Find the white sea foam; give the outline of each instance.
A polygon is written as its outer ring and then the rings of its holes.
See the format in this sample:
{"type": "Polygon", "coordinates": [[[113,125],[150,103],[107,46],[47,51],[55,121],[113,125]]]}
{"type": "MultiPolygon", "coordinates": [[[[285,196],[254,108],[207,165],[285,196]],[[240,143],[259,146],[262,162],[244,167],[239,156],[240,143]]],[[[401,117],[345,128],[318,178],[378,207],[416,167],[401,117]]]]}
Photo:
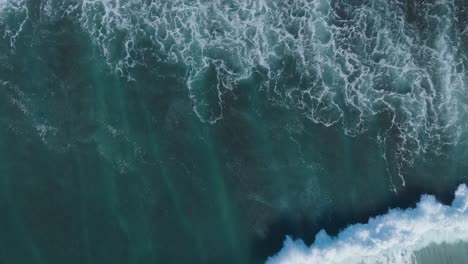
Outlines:
{"type": "Polygon", "coordinates": [[[51,20],[57,20],[65,17],[66,16],[73,16],[80,8],[81,4],[81,0],[45,0],[41,2],[41,15],[45,16],[51,20]]]}
{"type": "Polygon", "coordinates": [[[390,174],[400,175],[404,186],[401,167],[414,162],[415,155],[428,152],[439,153],[444,146],[457,143],[466,126],[461,120],[466,117],[467,81],[466,66],[468,62],[462,43],[455,14],[458,8],[455,1],[438,0],[432,3],[419,2],[411,16],[417,18],[419,23],[410,23],[403,4],[384,0],[368,1],[341,1],[336,5],[324,0],[279,1],[273,0],[153,0],[149,1],[129,0],[83,0],[81,22],[112,68],[124,75],[130,76],[128,69],[146,63],[149,55],[160,62],[184,65],[186,69],[186,85],[196,113],[202,121],[214,123],[223,117],[224,95],[234,89],[238,83],[257,73],[265,78],[258,89],[266,92],[268,99],[286,107],[299,109],[313,122],[326,126],[341,125],[346,133],[352,136],[365,132],[375,116],[386,116],[389,121],[388,127],[382,128],[375,137],[383,147],[390,174]],[[149,41],[151,46],[140,44],[149,41]]]}
{"type": "Polygon", "coordinates": [[[468,241],[468,189],[466,185],[461,185],[455,193],[455,198],[451,206],[444,205],[436,201],[435,197],[430,195],[423,195],[420,201],[414,209],[392,209],[386,214],[372,218],[365,224],[357,224],[349,226],[335,237],[331,237],[324,231],[319,232],[314,243],[309,247],[305,245],[303,241],[286,238],[283,249],[276,255],[267,259],[267,264],[346,264],[381,264],[392,263],[405,264],[416,263],[415,252],[431,244],[452,243],[463,241],[468,241]]]}
{"type": "Polygon", "coordinates": [[[3,37],[5,39],[9,39],[11,48],[15,48],[15,43],[17,38],[22,31],[29,17],[29,11],[27,8],[25,0],[0,0],[0,26],[5,29],[3,30],[0,29],[0,37],[3,37]],[[18,21],[13,24],[7,23],[5,19],[9,16],[14,16],[18,21]]]}
{"type": "MultiPolygon", "coordinates": [[[[256,75],[256,80],[263,79],[256,89],[277,105],[298,110],[313,122],[325,126],[341,126],[345,134],[352,136],[367,132],[374,121],[385,119],[372,136],[381,144],[384,158],[390,175],[399,175],[404,186],[403,167],[414,163],[415,157],[429,152],[443,155],[444,146],[457,144],[462,134],[467,131],[468,94],[467,51],[463,45],[467,26],[461,25],[456,16],[460,12],[459,1],[451,0],[424,1],[416,3],[380,0],[368,1],[355,1],[299,0],[295,1],[261,0],[45,0],[41,2],[41,12],[48,19],[57,19],[66,16],[77,18],[111,68],[131,80],[137,81],[130,71],[137,66],[150,66],[160,63],[180,65],[185,73],[181,73],[195,112],[201,121],[215,123],[223,117],[226,94],[233,93],[240,82],[256,75]],[[414,13],[407,15],[409,4],[414,4],[414,13]]],[[[6,26],[2,36],[10,38],[12,47],[27,21],[28,13],[24,0],[0,0],[0,25],[2,17],[15,12],[16,17],[24,18],[23,22],[6,26]]],[[[158,74],[157,69],[150,74],[158,74]]]]}

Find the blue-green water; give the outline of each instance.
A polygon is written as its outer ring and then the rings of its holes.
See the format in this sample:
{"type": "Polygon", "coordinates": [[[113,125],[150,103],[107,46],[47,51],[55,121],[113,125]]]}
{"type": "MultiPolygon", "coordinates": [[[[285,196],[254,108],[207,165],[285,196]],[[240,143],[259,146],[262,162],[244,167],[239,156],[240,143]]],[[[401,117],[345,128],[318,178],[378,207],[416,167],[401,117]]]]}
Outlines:
{"type": "Polygon", "coordinates": [[[321,228],[334,235],[347,226],[386,212],[388,208],[414,206],[422,193],[435,194],[443,203],[451,203],[457,186],[468,181],[467,145],[468,133],[468,2],[463,0],[404,1],[304,0],[292,1],[256,0],[0,0],[0,213],[0,263],[262,263],[281,250],[286,234],[303,239],[308,246],[321,228]]]}

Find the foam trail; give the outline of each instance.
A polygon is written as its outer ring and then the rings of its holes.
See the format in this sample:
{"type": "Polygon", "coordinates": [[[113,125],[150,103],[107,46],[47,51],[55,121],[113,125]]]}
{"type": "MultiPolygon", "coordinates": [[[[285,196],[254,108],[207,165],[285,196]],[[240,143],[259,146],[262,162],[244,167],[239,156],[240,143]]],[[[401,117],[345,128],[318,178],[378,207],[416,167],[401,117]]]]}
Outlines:
{"type": "Polygon", "coordinates": [[[348,227],[335,237],[331,237],[323,230],[319,232],[313,245],[307,247],[302,240],[294,240],[289,237],[285,240],[283,249],[276,255],[267,260],[266,264],[286,264],[290,263],[299,264],[341,264],[396,263],[404,264],[417,263],[414,253],[431,244],[454,243],[462,241],[468,241],[468,189],[466,185],[460,185],[455,194],[455,198],[451,206],[444,205],[436,201],[435,197],[430,195],[423,195],[416,208],[407,210],[393,209],[386,214],[372,218],[365,224],[356,224],[348,227]]]}
{"type": "Polygon", "coordinates": [[[390,175],[399,176],[404,187],[404,166],[413,165],[418,155],[427,153],[444,154],[443,149],[458,142],[462,133],[468,130],[464,119],[468,113],[465,103],[468,97],[466,92],[468,59],[464,43],[465,25],[456,17],[465,9],[460,1],[452,0],[423,1],[418,3],[380,0],[370,1],[349,1],[302,0],[294,1],[262,0],[258,1],[224,0],[150,0],[146,1],[128,0],[83,0],[81,7],[80,23],[111,68],[133,81],[132,68],[155,63],[177,64],[184,68],[185,76],[178,76],[184,80],[195,112],[201,121],[215,123],[223,117],[226,94],[235,93],[238,84],[254,75],[262,75],[258,90],[277,106],[298,110],[314,123],[326,126],[341,126],[346,134],[353,136],[368,132],[377,118],[387,119],[388,123],[373,135],[382,146],[390,175]]]}
{"type": "Polygon", "coordinates": [[[16,40],[23,29],[29,17],[29,11],[27,8],[25,0],[0,0],[0,37],[3,37],[5,39],[9,39],[11,48],[14,49],[16,40]],[[12,24],[5,22],[8,20],[8,16],[12,16],[18,18],[17,22],[12,24]]]}

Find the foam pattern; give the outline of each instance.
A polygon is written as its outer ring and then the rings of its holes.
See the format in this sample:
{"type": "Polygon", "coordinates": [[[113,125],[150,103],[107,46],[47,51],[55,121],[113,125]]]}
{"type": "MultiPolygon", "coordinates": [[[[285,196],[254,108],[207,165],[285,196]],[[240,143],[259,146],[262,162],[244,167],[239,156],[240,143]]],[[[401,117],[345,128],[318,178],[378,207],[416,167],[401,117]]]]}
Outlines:
{"type": "Polygon", "coordinates": [[[312,0],[288,1],[265,0],[257,1],[218,0],[214,1],[158,0],[149,1],[115,0],[84,0],[82,7],[82,23],[111,65],[119,72],[125,75],[128,69],[145,63],[149,54],[161,62],[186,65],[186,84],[196,112],[202,121],[214,123],[223,117],[223,99],[225,94],[235,89],[239,83],[256,74],[264,77],[258,91],[266,91],[267,97],[278,105],[301,110],[311,121],[326,126],[341,125],[345,133],[352,136],[363,133],[376,118],[387,118],[389,125],[377,133],[376,138],[385,149],[384,158],[389,154],[396,157],[397,164],[389,165],[398,176],[403,165],[413,163],[415,155],[429,151],[437,153],[446,145],[456,144],[466,128],[462,121],[466,114],[467,55],[463,45],[466,41],[466,25],[456,20],[464,6],[463,2],[439,0],[432,3],[405,3],[401,1],[336,1],[312,0]]]}
{"type": "MultiPolygon", "coordinates": [[[[372,130],[372,136],[382,147],[383,158],[387,161],[389,174],[401,176],[401,185],[405,185],[402,168],[414,164],[416,157],[426,153],[441,155],[447,146],[456,145],[467,129],[465,120],[467,112],[468,22],[465,18],[468,8],[467,2],[458,0],[412,1],[390,0],[341,1],[309,0],[286,1],[280,0],[127,0],[46,0],[41,2],[42,13],[53,20],[67,16],[76,20],[89,35],[91,40],[111,69],[132,81],[138,81],[131,69],[142,67],[157,75],[157,70],[151,70],[155,64],[181,66],[183,74],[178,76],[186,87],[195,112],[201,121],[214,124],[223,118],[227,94],[234,94],[244,80],[260,80],[254,89],[275,105],[300,112],[313,122],[327,127],[339,125],[347,135],[356,136],[372,130]]],[[[1,15],[7,10],[24,10],[26,0],[0,0],[1,15]]],[[[12,47],[22,25],[13,30],[4,33],[12,39],[12,47]]]]}

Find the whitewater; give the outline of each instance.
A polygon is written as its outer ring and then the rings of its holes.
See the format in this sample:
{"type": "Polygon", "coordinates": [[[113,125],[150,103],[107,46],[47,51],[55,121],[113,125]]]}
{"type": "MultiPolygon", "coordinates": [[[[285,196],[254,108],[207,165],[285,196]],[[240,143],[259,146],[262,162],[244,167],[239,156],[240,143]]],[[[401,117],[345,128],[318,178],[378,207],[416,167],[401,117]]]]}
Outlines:
{"type": "Polygon", "coordinates": [[[323,230],[318,233],[314,243],[309,247],[305,245],[303,241],[287,237],[282,250],[276,255],[268,259],[267,264],[317,264],[321,263],[334,264],[388,264],[392,263],[405,264],[417,264],[415,252],[432,244],[453,243],[468,241],[468,189],[466,185],[460,185],[455,193],[455,198],[451,205],[444,205],[437,201],[434,196],[427,195],[422,196],[420,201],[415,208],[403,210],[399,209],[392,209],[386,214],[369,219],[368,223],[351,225],[341,232],[335,237],[331,237],[323,230]]]}

